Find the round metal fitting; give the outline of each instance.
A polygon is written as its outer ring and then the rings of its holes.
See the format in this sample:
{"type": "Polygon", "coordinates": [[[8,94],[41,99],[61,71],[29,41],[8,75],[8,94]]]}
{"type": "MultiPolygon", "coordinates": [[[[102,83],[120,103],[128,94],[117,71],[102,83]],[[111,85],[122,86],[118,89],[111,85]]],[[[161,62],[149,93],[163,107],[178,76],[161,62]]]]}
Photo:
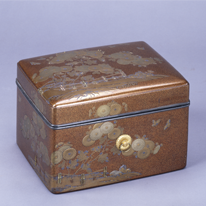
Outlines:
{"type": "Polygon", "coordinates": [[[124,134],[120,136],[119,136],[117,140],[116,141],[116,146],[119,150],[124,151],[128,150],[131,146],[132,139],[131,136],[127,135],[128,134],[124,134]]]}

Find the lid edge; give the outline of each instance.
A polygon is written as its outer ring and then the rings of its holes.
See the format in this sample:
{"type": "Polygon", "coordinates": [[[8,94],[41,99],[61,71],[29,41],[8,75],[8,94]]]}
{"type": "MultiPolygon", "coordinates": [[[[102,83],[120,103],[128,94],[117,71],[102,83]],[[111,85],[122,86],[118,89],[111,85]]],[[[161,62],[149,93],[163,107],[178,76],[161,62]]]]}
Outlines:
{"type": "Polygon", "coordinates": [[[50,123],[47,119],[40,111],[33,102],[27,94],[17,79],[16,80],[16,84],[19,89],[30,104],[36,112],[37,112],[48,127],[54,130],[57,130],[69,128],[86,125],[102,122],[110,121],[114,120],[121,119],[138,116],[160,112],[187,107],[190,105],[190,101],[182,103],[180,103],[164,106],[153,108],[144,110],[134,111],[136,112],[131,112],[115,115],[112,116],[99,118],[86,120],[70,123],[66,124],[62,124],[56,125],[50,123]]]}

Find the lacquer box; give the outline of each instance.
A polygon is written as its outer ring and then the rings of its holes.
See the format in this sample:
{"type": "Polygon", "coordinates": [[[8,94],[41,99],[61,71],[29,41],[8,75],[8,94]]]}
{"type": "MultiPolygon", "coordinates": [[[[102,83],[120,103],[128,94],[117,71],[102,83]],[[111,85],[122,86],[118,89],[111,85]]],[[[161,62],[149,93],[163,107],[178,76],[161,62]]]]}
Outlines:
{"type": "Polygon", "coordinates": [[[116,183],[181,169],[186,166],[188,130],[189,85],[182,75],[177,71],[162,57],[144,42],[132,42],[134,43],[119,44],[59,53],[22,60],[17,64],[17,143],[26,158],[46,187],[53,193],[60,193],[116,183]]]}

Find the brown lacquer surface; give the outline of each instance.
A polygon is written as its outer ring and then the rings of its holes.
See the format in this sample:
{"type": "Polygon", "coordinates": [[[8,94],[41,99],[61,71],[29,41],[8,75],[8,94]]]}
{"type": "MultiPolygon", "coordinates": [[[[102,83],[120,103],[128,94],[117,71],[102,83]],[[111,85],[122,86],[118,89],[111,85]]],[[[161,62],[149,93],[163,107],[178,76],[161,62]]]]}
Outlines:
{"type": "Polygon", "coordinates": [[[178,103],[188,102],[188,84],[186,80],[165,60],[148,45],[143,42],[135,42],[133,43],[121,44],[80,50],[65,52],[23,60],[18,63],[18,80],[32,100],[36,103],[36,96],[42,103],[36,107],[45,107],[45,115],[52,124],[62,124],[96,118],[145,109],[178,103]],[[119,104],[118,109],[113,107],[101,110],[100,106],[109,104],[113,100],[119,104]],[[138,105],[133,103],[138,101],[138,105]]]}
{"type": "Polygon", "coordinates": [[[172,66],[148,45],[142,41],[130,43],[92,48],[55,54],[23,60],[18,63],[17,70],[17,80],[32,102],[51,124],[57,125],[101,118],[113,117],[113,120],[96,123],[58,130],[53,130],[47,126],[33,108],[19,89],[17,89],[17,144],[41,180],[52,193],[59,193],[73,191],[130,180],[171,171],[184,168],[186,164],[188,128],[188,107],[153,113],[140,116],[115,119],[118,115],[165,106],[189,102],[189,84],[172,66]],[[131,147],[125,151],[120,149],[131,147]]]}
{"type": "Polygon", "coordinates": [[[72,191],[114,183],[139,178],[171,171],[184,168],[186,164],[187,149],[188,117],[188,108],[177,109],[169,111],[122,119],[84,126],[60,130],[52,130],[48,128],[38,116],[22,94],[18,91],[17,141],[18,145],[29,162],[48,189],[54,193],[58,193],[72,191]],[[116,139],[123,134],[131,135],[132,141],[132,148],[138,149],[138,151],[131,150],[122,152],[116,148],[116,139]]]}

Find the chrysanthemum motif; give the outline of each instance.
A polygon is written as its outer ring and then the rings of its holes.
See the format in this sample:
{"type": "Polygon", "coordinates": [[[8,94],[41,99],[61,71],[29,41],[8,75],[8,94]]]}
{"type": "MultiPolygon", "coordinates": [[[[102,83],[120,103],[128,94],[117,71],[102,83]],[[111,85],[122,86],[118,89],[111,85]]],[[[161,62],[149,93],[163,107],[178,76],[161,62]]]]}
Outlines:
{"type": "Polygon", "coordinates": [[[150,149],[146,147],[145,146],[142,150],[138,151],[138,158],[143,159],[147,158],[150,154],[150,149]]]}
{"type": "Polygon", "coordinates": [[[94,125],[93,128],[93,129],[100,128],[103,123],[98,123],[94,125]]]}
{"type": "Polygon", "coordinates": [[[110,112],[110,107],[107,105],[101,105],[97,110],[97,116],[101,117],[108,116],[110,112]]]}
{"type": "Polygon", "coordinates": [[[122,155],[127,156],[131,156],[134,152],[134,151],[131,146],[130,149],[126,150],[127,151],[122,151],[122,155]]]}
{"type": "Polygon", "coordinates": [[[152,152],[155,146],[155,143],[154,142],[150,140],[146,140],[145,143],[145,147],[149,148],[150,150],[150,152],[152,152]]]}
{"type": "Polygon", "coordinates": [[[63,144],[63,146],[60,146],[59,151],[63,153],[66,149],[68,149],[72,147],[70,144],[66,145],[68,144],[63,144]]]}
{"type": "Polygon", "coordinates": [[[145,144],[144,140],[140,139],[137,139],[133,141],[132,145],[132,149],[136,151],[140,151],[141,150],[144,148],[145,144]]]}
{"type": "Polygon", "coordinates": [[[65,150],[64,150],[63,154],[63,158],[66,160],[70,160],[75,158],[76,154],[76,150],[73,148],[69,148],[65,150]]]}
{"type": "Polygon", "coordinates": [[[87,147],[92,145],[96,142],[95,141],[91,139],[89,135],[87,135],[83,138],[82,143],[83,145],[87,147]]]}
{"type": "Polygon", "coordinates": [[[104,122],[100,128],[100,130],[103,134],[107,134],[111,132],[112,132],[112,131],[114,128],[114,124],[110,122],[105,122],[105,124],[104,122]]]}
{"type": "Polygon", "coordinates": [[[62,142],[60,142],[56,144],[55,147],[56,148],[57,148],[63,145],[65,143],[62,142]]]}
{"type": "Polygon", "coordinates": [[[101,130],[98,128],[97,128],[93,130],[92,131],[90,134],[90,138],[95,141],[101,138],[102,134],[103,134],[101,130]]]}
{"type": "Polygon", "coordinates": [[[114,103],[116,104],[112,104],[111,107],[110,115],[115,115],[120,114],[122,110],[122,106],[120,104],[114,103]]]}
{"type": "Polygon", "coordinates": [[[119,128],[115,128],[108,134],[108,138],[113,140],[117,138],[121,135],[122,132],[121,131],[119,128]]]}
{"type": "Polygon", "coordinates": [[[57,164],[61,162],[63,158],[62,153],[63,152],[57,151],[56,151],[52,153],[51,156],[51,160],[52,164],[57,164]]]}

